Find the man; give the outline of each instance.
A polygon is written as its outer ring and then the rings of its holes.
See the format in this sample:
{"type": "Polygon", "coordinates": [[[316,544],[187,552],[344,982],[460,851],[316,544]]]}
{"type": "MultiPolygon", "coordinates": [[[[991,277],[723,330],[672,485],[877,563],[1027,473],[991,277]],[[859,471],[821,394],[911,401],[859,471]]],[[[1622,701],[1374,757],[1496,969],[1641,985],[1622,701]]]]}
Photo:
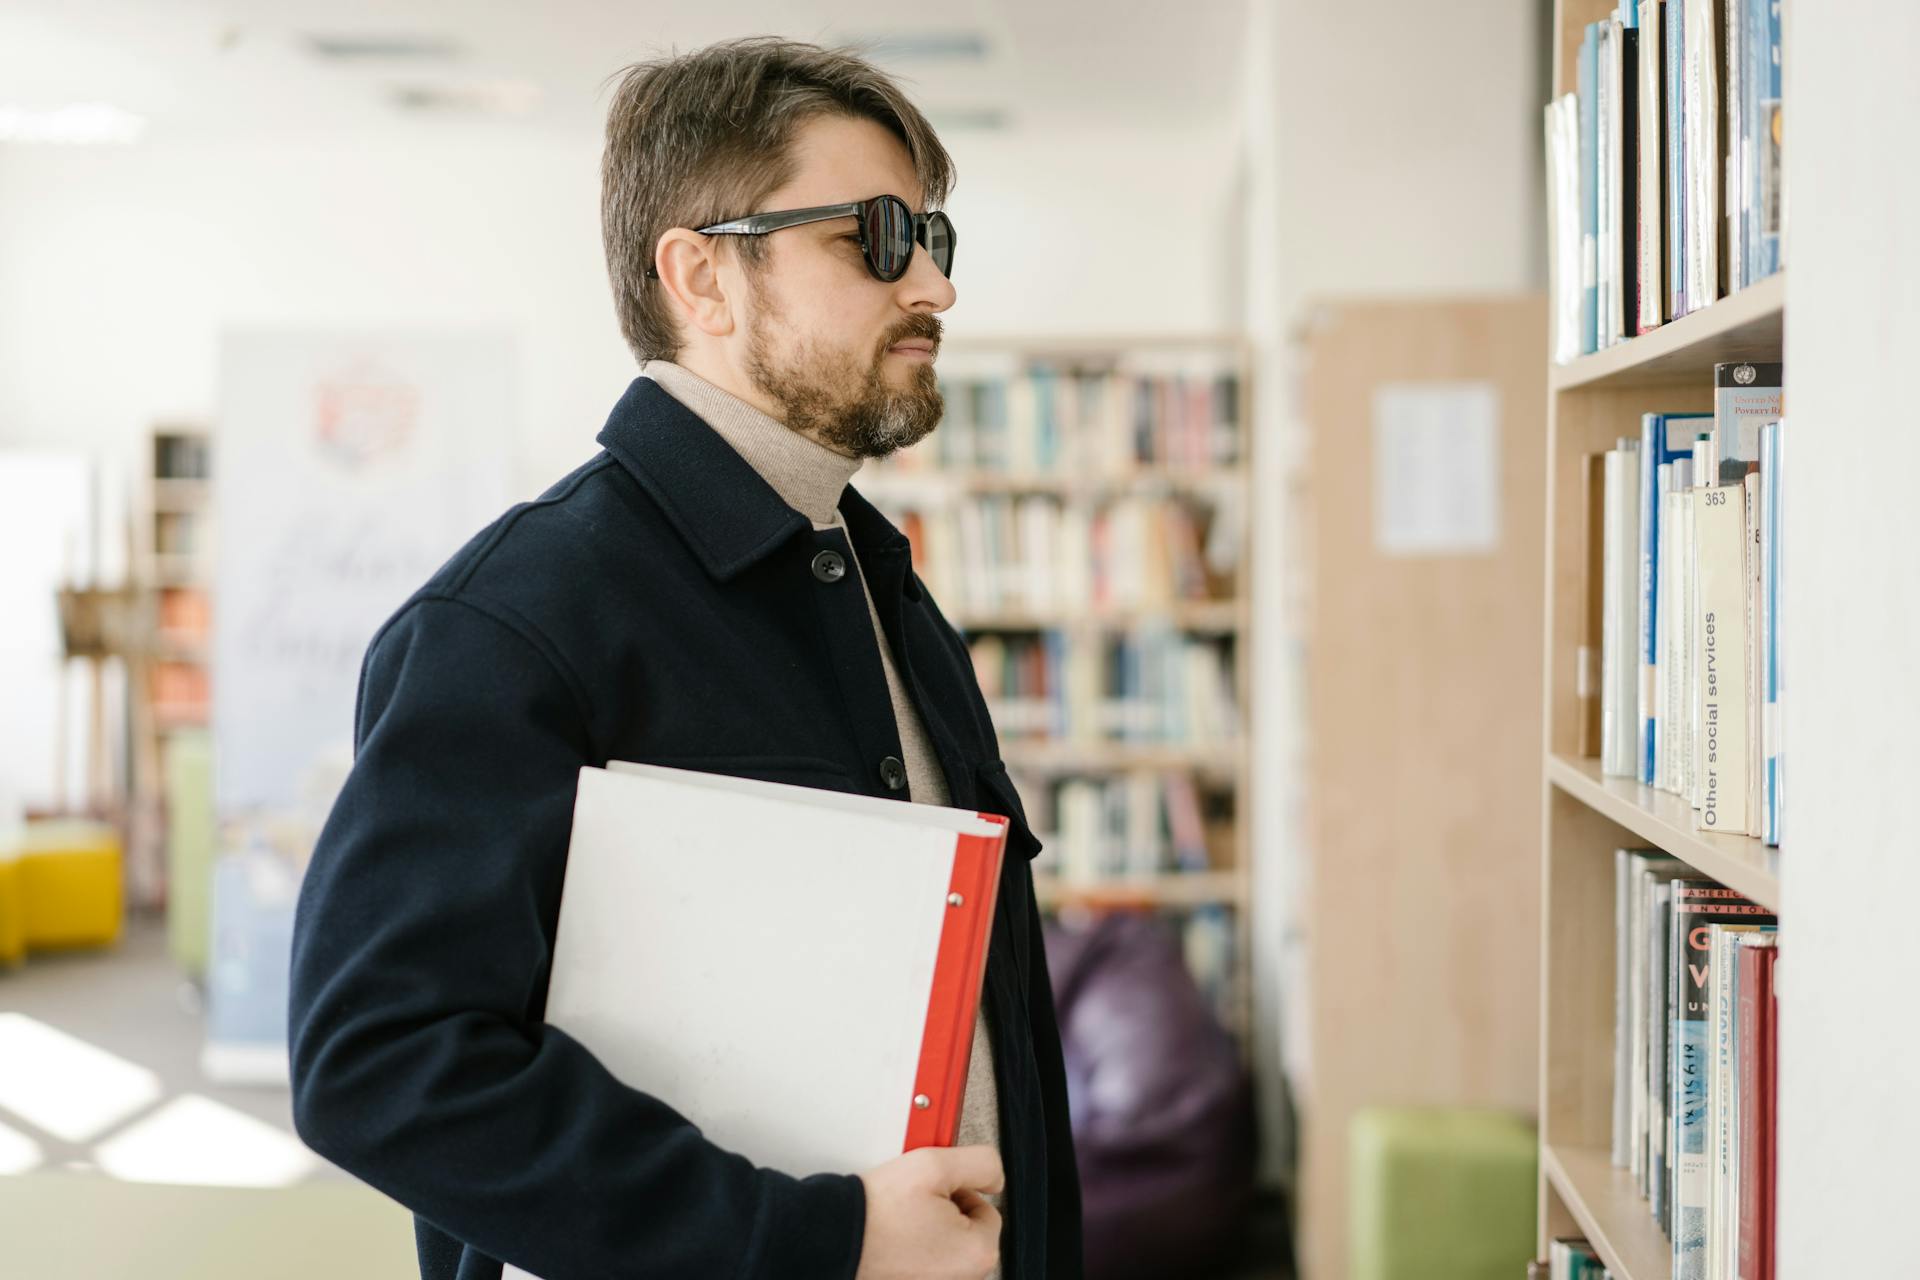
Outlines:
{"type": "Polygon", "coordinates": [[[887,78],[857,56],[760,38],[630,68],[611,103],[602,195],[607,256],[622,330],[644,367],[598,436],[604,452],[470,541],[386,623],[368,648],[356,712],[357,757],[304,881],[294,937],[290,1029],[296,1125],[311,1147],[414,1210],[421,1273],[430,1280],[491,1280],[504,1262],[546,1279],[1078,1277],[1080,1208],[1062,1062],[1028,861],[1038,848],[1009,779],[966,651],[912,570],[908,542],[847,483],[859,467],[931,432],[943,407],[932,367],[951,302],[952,226],[932,209],[951,187],[951,163],[928,123],[887,78]],[[624,1087],[568,1034],[541,1022],[578,768],[631,759],[1002,813],[1012,820],[958,1147],[909,1153],[872,1170],[791,1178],[716,1147],[664,1099],[624,1087]]]}

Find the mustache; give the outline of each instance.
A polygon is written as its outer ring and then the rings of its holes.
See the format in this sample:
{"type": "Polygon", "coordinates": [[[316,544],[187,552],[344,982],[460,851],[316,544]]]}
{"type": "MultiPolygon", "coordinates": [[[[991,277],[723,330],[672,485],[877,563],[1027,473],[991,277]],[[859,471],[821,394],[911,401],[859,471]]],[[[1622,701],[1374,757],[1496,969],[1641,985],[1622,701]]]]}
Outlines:
{"type": "Polygon", "coordinates": [[[937,350],[943,338],[943,325],[937,316],[925,313],[915,313],[890,332],[881,344],[882,352],[894,345],[912,339],[919,339],[932,342],[937,350]]]}

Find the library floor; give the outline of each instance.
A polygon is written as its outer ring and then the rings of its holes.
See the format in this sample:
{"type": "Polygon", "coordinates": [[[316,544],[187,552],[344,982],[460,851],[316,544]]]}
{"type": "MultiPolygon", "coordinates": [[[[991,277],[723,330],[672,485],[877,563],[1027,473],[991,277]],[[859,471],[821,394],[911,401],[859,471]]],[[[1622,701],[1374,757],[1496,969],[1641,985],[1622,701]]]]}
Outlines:
{"type": "MultiPolygon", "coordinates": [[[[0,975],[0,1081],[0,1231],[8,1280],[223,1280],[257,1276],[412,1280],[417,1274],[410,1219],[404,1210],[307,1151],[293,1132],[289,1094],[284,1087],[225,1087],[208,1081],[198,1066],[205,1025],[199,995],[167,956],[164,922],[135,918],[117,948],[102,952],[33,955],[23,969],[0,975]]],[[[1286,1257],[1287,1223],[1278,1199],[1262,1199],[1238,1263],[1218,1280],[1289,1280],[1271,1260],[1286,1257]]]]}

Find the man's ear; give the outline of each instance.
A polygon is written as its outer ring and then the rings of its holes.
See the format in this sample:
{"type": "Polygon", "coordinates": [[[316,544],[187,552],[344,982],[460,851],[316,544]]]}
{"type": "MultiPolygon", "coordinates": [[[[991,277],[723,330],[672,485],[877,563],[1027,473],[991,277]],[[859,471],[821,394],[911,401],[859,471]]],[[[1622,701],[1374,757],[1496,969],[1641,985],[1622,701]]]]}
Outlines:
{"type": "Polygon", "coordinates": [[[714,246],[706,239],[686,228],[673,228],[663,233],[656,246],[654,268],[658,276],[657,284],[666,291],[684,321],[709,336],[720,337],[730,333],[734,325],[733,308],[720,274],[714,246]]]}

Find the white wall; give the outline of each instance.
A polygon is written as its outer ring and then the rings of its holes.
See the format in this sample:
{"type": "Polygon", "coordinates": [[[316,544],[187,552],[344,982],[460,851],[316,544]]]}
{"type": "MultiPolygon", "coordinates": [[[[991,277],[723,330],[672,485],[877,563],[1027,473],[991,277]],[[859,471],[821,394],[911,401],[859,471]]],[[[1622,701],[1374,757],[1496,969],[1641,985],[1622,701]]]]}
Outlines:
{"type": "MultiPolygon", "coordinates": [[[[123,455],[129,467],[146,429],[159,417],[207,418],[213,413],[218,335],[227,327],[505,325],[521,335],[522,430],[514,468],[530,494],[593,452],[593,437],[634,370],[614,318],[599,245],[597,139],[511,131],[435,131],[412,126],[378,135],[290,141],[158,142],[129,149],[0,149],[0,447],[31,443],[123,455]]],[[[949,140],[961,177],[950,204],[960,235],[959,302],[948,317],[948,334],[1189,332],[1229,330],[1237,319],[1230,226],[1237,138],[1229,124],[1207,131],[1033,137],[961,134],[949,140]]]]}
{"type": "Polygon", "coordinates": [[[1911,72],[1911,52],[1920,46],[1920,6],[1849,0],[1836,4],[1786,6],[1785,58],[1787,234],[1786,409],[1790,432],[1783,531],[1783,790],[1786,806],[1782,867],[1780,1276],[1789,1277],[1892,1275],[1912,1270],[1904,1230],[1917,1187],[1913,1154],[1920,1149],[1920,950],[1913,945],[1915,904],[1920,902],[1920,824],[1912,799],[1920,768],[1920,510],[1903,482],[1916,441],[1910,371],[1920,344],[1920,253],[1915,250],[1920,173],[1911,162],[1920,116],[1920,85],[1911,72]]]}
{"type": "MultiPolygon", "coordinates": [[[[1244,325],[1259,357],[1257,491],[1271,499],[1255,506],[1256,623],[1260,646],[1253,714],[1260,729],[1255,761],[1257,1007],[1268,1104],[1281,1097],[1274,1075],[1284,1068],[1304,1107],[1312,1104],[1304,958],[1309,922],[1297,911],[1305,885],[1300,638],[1309,583],[1298,573],[1301,433],[1294,401],[1297,350],[1291,341],[1313,300],[1328,297],[1527,291],[1544,284],[1539,250],[1545,208],[1538,163],[1541,44],[1540,6],[1512,0],[1460,0],[1442,5],[1356,0],[1350,4],[1256,3],[1246,45],[1245,117],[1244,325]]],[[[1293,1136],[1277,1114],[1265,1122],[1268,1172],[1274,1176],[1293,1136]]]]}

